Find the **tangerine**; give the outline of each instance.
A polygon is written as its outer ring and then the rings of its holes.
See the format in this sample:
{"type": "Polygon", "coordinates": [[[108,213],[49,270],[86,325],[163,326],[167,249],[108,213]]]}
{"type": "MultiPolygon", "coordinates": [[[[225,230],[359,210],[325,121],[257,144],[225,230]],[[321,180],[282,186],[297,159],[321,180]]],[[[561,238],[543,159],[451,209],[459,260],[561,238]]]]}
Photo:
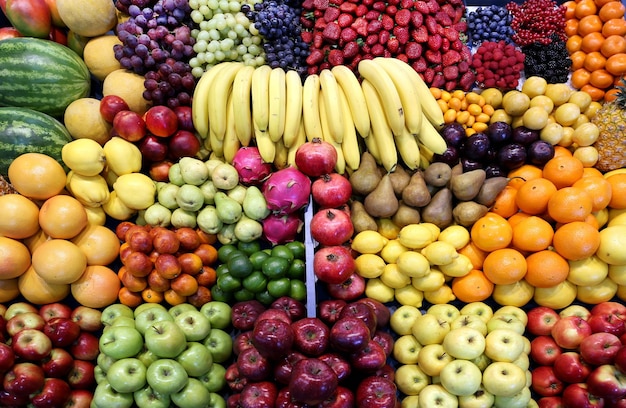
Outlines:
{"type": "Polygon", "coordinates": [[[474,223],[471,228],[470,233],[473,243],[480,249],[487,252],[491,252],[498,249],[506,248],[510,243],[512,239],[512,228],[505,218],[493,212],[489,212],[474,223]]]}
{"type": "Polygon", "coordinates": [[[524,278],[528,283],[537,288],[546,288],[554,286],[566,280],[569,272],[569,265],[566,259],[554,251],[546,249],[533,253],[526,258],[527,266],[527,272],[524,278]]]}
{"type": "Polygon", "coordinates": [[[553,246],[556,252],[568,260],[574,261],[583,259],[594,255],[600,245],[600,232],[588,223],[580,221],[575,221],[564,224],[555,231],[553,239],[553,246]]]}
{"type": "Polygon", "coordinates": [[[584,166],[582,162],[573,156],[556,156],[556,155],[545,164],[542,172],[544,178],[552,182],[557,189],[573,185],[576,181],[582,177],[584,169],[584,166]]]}
{"type": "Polygon", "coordinates": [[[494,285],[485,275],[483,271],[477,269],[473,269],[465,276],[453,278],[451,285],[452,291],[456,298],[465,303],[476,302],[486,300],[493,293],[494,285]]]}
{"type": "Polygon", "coordinates": [[[522,220],[513,227],[512,245],[516,248],[522,251],[529,251],[534,252],[544,250],[548,248],[552,242],[554,231],[552,225],[542,218],[535,216],[531,216],[522,220]]]}
{"type": "Polygon", "coordinates": [[[508,285],[520,281],[525,275],[527,271],[527,263],[523,254],[517,250],[512,248],[501,248],[489,253],[485,259],[483,266],[483,271],[488,279],[496,285],[508,285]]]}
{"type": "Polygon", "coordinates": [[[578,187],[565,187],[558,190],[552,196],[548,202],[548,206],[547,213],[551,219],[558,223],[567,223],[575,221],[584,221],[591,212],[593,204],[591,196],[584,190],[578,187]]]}
{"type": "Polygon", "coordinates": [[[612,193],[608,206],[613,209],[626,209],[626,173],[609,175],[606,179],[611,185],[611,189],[612,193]]]}
{"type": "Polygon", "coordinates": [[[606,208],[609,204],[612,196],[612,188],[611,183],[601,176],[593,175],[595,176],[582,177],[573,184],[573,187],[579,187],[586,191],[592,198],[592,213],[606,208]]]}
{"type": "Polygon", "coordinates": [[[542,177],[528,181],[518,189],[516,197],[516,203],[519,209],[527,214],[534,215],[541,214],[546,211],[549,199],[557,190],[557,188],[552,181],[542,177]]]}

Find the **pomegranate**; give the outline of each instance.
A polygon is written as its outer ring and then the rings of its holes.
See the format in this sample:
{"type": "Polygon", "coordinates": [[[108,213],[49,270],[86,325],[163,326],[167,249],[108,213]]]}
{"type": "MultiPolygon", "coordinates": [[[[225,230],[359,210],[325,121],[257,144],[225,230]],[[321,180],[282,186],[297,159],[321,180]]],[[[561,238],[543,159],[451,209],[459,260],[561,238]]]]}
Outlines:
{"type": "Polygon", "coordinates": [[[332,173],[336,165],[338,157],[334,146],[329,143],[324,141],[320,138],[313,138],[312,140],[303,144],[296,150],[295,163],[299,170],[310,177],[318,177],[324,174],[332,173]]]}
{"type": "Polygon", "coordinates": [[[348,202],[352,193],[352,188],[348,179],[339,173],[333,172],[321,176],[312,183],[312,195],[313,199],[320,207],[333,208],[337,208],[342,206],[348,202]]]}
{"type": "Polygon", "coordinates": [[[270,175],[272,169],[270,164],[263,161],[257,147],[250,146],[248,147],[242,147],[238,150],[233,158],[232,164],[236,169],[239,175],[240,181],[242,184],[251,185],[258,185],[266,178],[270,175]]]}
{"type": "Polygon", "coordinates": [[[330,208],[318,211],[313,216],[310,224],[311,234],[313,238],[323,246],[327,246],[340,245],[348,241],[352,236],[354,232],[354,228],[349,215],[346,212],[339,209],[330,208]]]}
{"type": "Polygon", "coordinates": [[[323,247],[315,252],[313,263],[313,269],[315,274],[320,281],[330,284],[341,284],[355,272],[356,268],[355,262],[352,256],[351,251],[348,247],[341,245],[323,247]]]}
{"type": "Polygon", "coordinates": [[[311,180],[304,173],[293,167],[287,167],[287,168],[279,170],[271,174],[265,181],[262,188],[262,192],[266,199],[268,207],[271,211],[280,214],[289,214],[299,210],[308,204],[309,198],[311,191],[311,180]]]}

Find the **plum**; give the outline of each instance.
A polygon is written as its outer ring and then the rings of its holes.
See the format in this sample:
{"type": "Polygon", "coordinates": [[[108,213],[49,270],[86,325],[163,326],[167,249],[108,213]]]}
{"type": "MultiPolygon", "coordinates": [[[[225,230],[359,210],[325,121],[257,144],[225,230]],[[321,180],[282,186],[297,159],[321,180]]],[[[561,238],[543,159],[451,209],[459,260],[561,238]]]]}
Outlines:
{"type": "Polygon", "coordinates": [[[520,144],[524,146],[528,146],[534,142],[534,141],[539,140],[540,136],[539,131],[530,129],[523,126],[519,126],[514,128],[512,134],[512,142],[520,144]]]}
{"type": "Polygon", "coordinates": [[[469,159],[476,160],[480,160],[484,159],[491,145],[489,139],[486,134],[481,132],[477,132],[468,137],[465,141],[463,147],[463,151],[462,155],[469,159]]]}
{"type": "Polygon", "coordinates": [[[527,149],[527,155],[528,161],[533,164],[540,166],[542,166],[548,161],[553,158],[555,153],[553,145],[543,140],[537,140],[530,145],[527,149]]]}
{"type": "Polygon", "coordinates": [[[443,125],[441,132],[441,134],[448,146],[452,146],[457,148],[461,146],[462,142],[466,139],[466,134],[465,130],[461,124],[454,122],[443,125]]]}
{"type": "Polygon", "coordinates": [[[458,149],[454,146],[448,146],[446,150],[441,154],[435,154],[433,160],[435,161],[447,163],[448,165],[453,166],[459,162],[459,153],[458,149]]]}
{"type": "Polygon", "coordinates": [[[504,146],[498,151],[498,162],[501,167],[507,170],[511,170],[519,167],[523,165],[526,161],[527,156],[526,149],[522,144],[516,143],[511,143],[504,146]]]}
{"type": "Polygon", "coordinates": [[[513,131],[511,127],[507,122],[498,121],[490,124],[485,132],[490,140],[493,144],[501,145],[509,142],[512,138],[513,131]]]}

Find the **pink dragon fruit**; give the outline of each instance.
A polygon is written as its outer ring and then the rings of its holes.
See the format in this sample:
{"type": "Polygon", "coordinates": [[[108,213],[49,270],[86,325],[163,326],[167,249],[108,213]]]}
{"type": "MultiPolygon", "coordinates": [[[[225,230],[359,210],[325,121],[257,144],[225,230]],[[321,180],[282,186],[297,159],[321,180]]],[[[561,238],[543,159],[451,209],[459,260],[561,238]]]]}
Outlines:
{"type": "Polygon", "coordinates": [[[284,214],[284,215],[273,213],[262,220],[264,238],[275,245],[294,241],[297,235],[300,231],[303,225],[303,223],[298,213],[284,214]]]}
{"type": "Polygon", "coordinates": [[[310,178],[294,167],[287,167],[271,174],[265,181],[263,185],[262,192],[266,199],[268,207],[272,212],[279,214],[290,214],[304,207],[308,203],[312,184],[310,178]]]}
{"type": "Polygon", "coordinates": [[[251,185],[259,185],[271,173],[272,169],[271,164],[263,161],[257,147],[250,146],[240,148],[234,156],[232,163],[239,175],[240,181],[242,184],[251,185]]]}

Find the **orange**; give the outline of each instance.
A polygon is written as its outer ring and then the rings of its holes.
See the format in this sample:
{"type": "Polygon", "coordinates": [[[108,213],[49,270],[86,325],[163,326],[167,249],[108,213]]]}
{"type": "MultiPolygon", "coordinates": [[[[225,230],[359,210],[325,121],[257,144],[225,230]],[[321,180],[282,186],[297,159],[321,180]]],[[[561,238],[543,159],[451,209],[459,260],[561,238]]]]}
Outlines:
{"type": "Polygon", "coordinates": [[[569,53],[571,54],[581,49],[582,42],[582,38],[579,34],[570,35],[566,42],[566,47],[569,53]]]}
{"type": "Polygon", "coordinates": [[[577,4],[577,2],[573,0],[569,0],[563,3],[563,7],[565,7],[565,17],[566,21],[568,20],[575,19],[575,12],[577,4]]]}
{"type": "Polygon", "coordinates": [[[621,35],[611,35],[605,39],[600,49],[601,53],[607,58],[613,55],[626,52],[626,38],[621,35]]]}
{"type": "Polygon", "coordinates": [[[536,252],[530,255],[526,258],[527,266],[527,272],[524,278],[528,283],[535,287],[542,288],[552,287],[566,280],[569,272],[569,264],[566,259],[554,251],[548,249],[536,252]]]}
{"type": "Polygon", "coordinates": [[[593,0],[582,0],[578,1],[574,11],[574,16],[579,19],[581,19],[586,16],[595,15],[598,9],[596,5],[593,0]]]}
{"type": "Polygon", "coordinates": [[[626,209],[626,173],[622,173],[620,174],[613,174],[605,179],[611,184],[612,195],[608,205],[609,208],[618,209],[626,209]]]}
{"type": "Polygon", "coordinates": [[[502,248],[489,253],[485,259],[483,267],[483,271],[488,279],[496,285],[505,285],[512,284],[521,280],[527,272],[527,263],[524,255],[517,250],[512,248],[502,248]]]}
{"type": "Polygon", "coordinates": [[[580,49],[588,54],[595,51],[600,51],[602,45],[605,40],[604,36],[599,32],[592,32],[582,37],[580,49]]]}
{"type": "Polygon", "coordinates": [[[600,232],[588,223],[579,221],[574,221],[563,225],[555,231],[553,242],[554,250],[568,260],[580,260],[592,256],[596,251],[600,244],[600,232]]]}
{"type": "Polygon", "coordinates": [[[568,19],[570,20],[566,20],[564,30],[566,35],[569,37],[576,35],[577,35],[578,31],[578,26],[579,22],[578,19],[568,19]]]}
{"type": "Polygon", "coordinates": [[[535,215],[540,214],[546,211],[548,202],[551,196],[557,191],[557,187],[549,180],[545,178],[537,178],[527,182],[519,188],[516,197],[516,203],[520,210],[528,214],[535,215]]]}
{"type": "Polygon", "coordinates": [[[481,270],[472,269],[469,273],[461,277],[457,277],[452,280],[451,286],[453,294],[461,301],[466,303],[483,301],[490,297],[494,289],[494,285],[485,275],[481,270]]]}
{"type": "Polygon", "coordinates": [[[576,181],[582,177],[584,169],[583,163],[578,159],[572,156],[555,156],[544,165],[543,172],[543,177],[552,182],[557,189],[573,185],[576,181]]]}
{"type": "Polygon", "coordinates": [[[45,200],[60,193],[65,188],[66,178],[65,171],[59,162],[47,155],[39,153],[24,153],[11,162],[8,169],[8,176],[11,183],[18,192],[27,197],[37,200],[45,200]]]}
{"type": "Polygon", "coordinates": [[[517,206],[516,201],[517,190],[511,186],[507,185],[497,196],[495,201],[490,211],[505,218],[511,217],[514,214],[519,210],[517,206]]]}
{"type": "Polygon", "coordinates": [[[163,292],[157,291],[151,288],[145,288],[141,293],[143,300],[148,303],[160,303],[164,300],[164,296],[163,292]]]}
{"type": "Polygon", "coordinates": [[[593,167],[585,167],[583,173],[583,177],[598,176],[602,177],[603,175],[604,174],[597,169],[593,167]]]}
{"type": "Polygon", "coordinates": [[[612,188],[610,182],[600,175],[601,176],[595,176],[583,177],[575,182],[572,186],[581,188],[587,192],[592,198],[592,212],[596,212],[607,207],[612,197],[612,188]]]}
{"type": "Polygon", "coordinates": [[[612,35],[626,35],[626,21],[622,18],[615,18],[607,21],[603,24],[602,33],[605,37],[612,35]]]}
{"type": "Polygon", "coordinates": [[[118,294],[118,298],[121,304],[134,308],[138,306],[144,302],[141,296],[141,293],[137,292],[132,292],[125,287],[121,287],[118,294]]]}
{"type": "Polygon", "coordinates": [[[593,86],[602,89],[604,89],[612,87],[614,80],[614,76],[605,69],[600,69],[592,72],[590,76],[590,79],[589,83],[593,86]]]}
{"type": "Polygon", "coordinates": [[[66,298],[70,293],[70,285],[66,284],[55,284],[49,283],[39,276],[32,266],[18,278],[18,285],[20,294],[28,301],[39,305],[59,302],[66,298]]]}
{"type": "Polygon", "coordinates": [[[467,256],[470,260],[474,269],[482,269],[482,266],[487,253],[479,248],[471,241],[457,251],[460,254],[467,256]]]}
{"type": "Polygon", "coordinates": [[[574,87],[578,89],[582,88],[585,85],[589,83],[591,76],[590,72],[584,68],[579,68],[572,72],[571,77],[571,82],[574,87]]]}
{"type": "Polygon", "coordinates": [[[78,303],[85,306],[95,308],[103,308],[116,302],[121,285],[117,274],[111,269],[105,266],[97,265],[90,265],[85,268],[83,275],[76,281],[71,284],[71,293],[78,303]]]}
{"type": "Polygon", "coordinates": [[[578,27],[578,34],[583,37],[588,34],[594,32],[601,32],[603,23],[599,16],[595,15],[588,15],[579,20],[578,27]]]}
{"type": "MultiPolygon", "coordinates": [[[[603,99],[605,92],[601,89],[597,88],[590,84],[588,84],[584,86],[579,90],[586,92],[591,96],[593,101],[600,101],[603,99]]],[[[614,58],[615,56],[611,57],[609,58],[614,58]]]]}
{"type": "Polygon", "coordinates": [[[51,237],[56,238],[69,239],[73,238],[81,232],[88,224],[87,214],[82,204],[76,198],[66,195],[57,195],[46,200],[42,205],[39,212],[39,223],[43,231],[51,237]]]}
{"type": "Polygon", "coordinates": [[[180,304],[185,303],[187,299],[187,297],[181,295],[177,292],[172,289],[167,289],[163,294],[163,296],[165,300],[170,306],[174,306],[180,304]]]}
{"type": "Polygon", "coordinates": [[[588,53],[587,53],[583,67],[590,71],[594,71],[599,69],[603,69],[606,65],[607,58],[603,54],[598,51],[593,51],[588,53]]]}
{"type": "Polygon", "coordinates": [[[607,59],[605,67],[608,72],[615,76],[619,77],[626,74],[626,53],[620,53],[611,56],[607,59]]]}
{"type": "Polygon", "coordinates": [[[570,58],[572,62],[571,69],[573,71],[575,71],[579,69],[584,67],[584,62],[586,58],[586,54],[584,51],[580,50],[576,51],[570,55],[570,58]]]}
{"type": "Polygon", "coordinates": [[[470,235],[473,243],[480,249],[484,251],[489,252],[499,249],[506,248],[510,243],[512,239],[512,228],[505,218],[493,212],[489,212],[474,223],[470,231],[470,235]]]}
{"type": "Polygon", "coordinates": [[[19,240],[0,236],[0,280],[12,279],[18,277],[26,271],[31,266],[31,255],[27,246],[19,240]]]}
{"type": "Polygon", "coordinates": [[[611,102],[615,100],[616,99],[619,92],[620,91],[616,88],[612,88],[608,90],[605,93],[603,100],[606,102],[611,102]]]}
{"type": "Polygon", "coordinates": [[[0,235],[3,236],[16,239],[21,239],[29,237],[35,234],[39,229],[39,207],[32,201],[26,197],[19,194],[8,194],[0,196],[0,235]]]}
{"type": "Polygon", "coordinates": [[[597,13],[601,20],[604,22],[608,21],[612,19],[616,19],[623,18],[626,8],[619,0],[618,0],[608,2],[601,7],[597,13]]]}
{"type": "Polygon", "coordinates": [[[593,204],[591,196],[583,189],[576,187],[564,187],[553,194],[548,203],[548,207],[547,211],[549,216],[555,221],[559,223],[567,223],[575,221],[584,221],[591,212],[593,204]]]}
{"type": "Polygon", "coordinates": [[[507,221],[511,226],[513,228],[522,221],[530,217],[531,217],[531,215],[524,212],[518,212],[512,216],[507,219],[507,221]]]}
{"type": "Polygon", "coordinates": [[[530,216],[516,224],[513,228],[512,245],[517,249],[524,251],[530,251],[534,252],[546,249],[551,244],[554,233],[552,225],[542,218],[535,216],[530,216]]]}
{"type": "Polygon", "coordinates": [[[542,177],[542,169],[534,165],[529,164],[525,164],[520,167],[510,171],[507,176],[510,180],[508,185],[518,188],[527,181],[537,178],[542,177]]]}
{"type": "Polygon", "coordinates": [[[51,284],[69,284],[79,279],[82,275],[87,265],[87,258],[80,248],[75,244],[68,240],[60,239],[51,239],[38,246],[32,255],[32,263],[33,267],[39,276],[47,282],[51,284]]]}
{"type": "Polygon", "coordinates": [[[92,265],[108,265],[117,259],[120,247],[120,242],[115,233],[109,228],[99,225],[89,225],[70,241],[74,243],[78,246],[87,257],[87,264],[92,265]]]}

